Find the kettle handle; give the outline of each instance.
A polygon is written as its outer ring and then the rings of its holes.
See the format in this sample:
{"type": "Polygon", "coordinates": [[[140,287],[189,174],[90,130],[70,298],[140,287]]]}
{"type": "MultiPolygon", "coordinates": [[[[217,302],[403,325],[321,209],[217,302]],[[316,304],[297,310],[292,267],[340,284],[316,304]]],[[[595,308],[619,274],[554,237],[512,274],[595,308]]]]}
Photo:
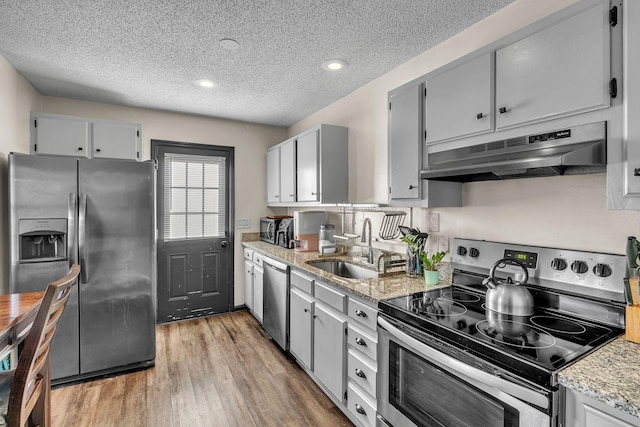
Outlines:
{"type": "MultiPolygon", "coordinates": [[[[502,258],[493,265],[490,270],[488,279],[485,279],[485,281],[495,284],[495,278],[494,276],[496,268],[503,268],[507,265],[511,265],[519,267],[524,271],[524,277],[522,281],[516,283],[523,285],[526,285],[529,277],[527,268],[523,263],[517,260],[510,258],[502,258]]],[[[484,282],[483,280],[483,284],[488,285],[484,282]]]]}

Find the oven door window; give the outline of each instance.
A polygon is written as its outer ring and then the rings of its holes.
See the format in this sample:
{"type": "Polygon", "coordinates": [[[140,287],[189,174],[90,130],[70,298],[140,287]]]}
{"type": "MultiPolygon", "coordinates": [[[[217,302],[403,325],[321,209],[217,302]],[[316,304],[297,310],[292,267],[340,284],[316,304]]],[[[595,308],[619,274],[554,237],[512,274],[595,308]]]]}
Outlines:
{"type": "Polygon", "coordinates": [[[518,426],[519,415],[516,410],[473,386],[448,373],[394,342],[389,341],[389,403],[419,426],[518,426]]]}

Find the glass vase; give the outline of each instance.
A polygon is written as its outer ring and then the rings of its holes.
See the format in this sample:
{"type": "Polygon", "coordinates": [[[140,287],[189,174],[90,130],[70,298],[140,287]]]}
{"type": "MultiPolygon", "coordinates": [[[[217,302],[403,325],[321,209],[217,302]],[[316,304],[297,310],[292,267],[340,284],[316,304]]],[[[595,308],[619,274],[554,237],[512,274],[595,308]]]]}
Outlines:
{"type": "Polygon", "coordinates": [[[408,277],[412,277],[414,278],[423,276],[423,266],[418,253],[411,252],[408,248],[407,250],[407,256],[406,273],[408,277]]]}

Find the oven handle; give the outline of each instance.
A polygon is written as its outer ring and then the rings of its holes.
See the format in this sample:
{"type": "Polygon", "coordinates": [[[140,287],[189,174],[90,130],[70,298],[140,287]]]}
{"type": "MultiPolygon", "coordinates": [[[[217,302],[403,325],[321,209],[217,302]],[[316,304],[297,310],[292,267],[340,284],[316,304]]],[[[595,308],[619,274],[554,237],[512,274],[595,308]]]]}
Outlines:
{"type": "Polygon", "coordinates": [[[546,396],[532,389],[527,388],[500,378],[496,376],[470,366],[427,345],[404,333],[389,322],[380,316],[378,318],[378,324],[390,334],[403,343],[405,343],[424,355],[441,366],[456,373],[495,388],[504,393],[524,401],[545,409],[549,409],[549,402],[546,396]]]}

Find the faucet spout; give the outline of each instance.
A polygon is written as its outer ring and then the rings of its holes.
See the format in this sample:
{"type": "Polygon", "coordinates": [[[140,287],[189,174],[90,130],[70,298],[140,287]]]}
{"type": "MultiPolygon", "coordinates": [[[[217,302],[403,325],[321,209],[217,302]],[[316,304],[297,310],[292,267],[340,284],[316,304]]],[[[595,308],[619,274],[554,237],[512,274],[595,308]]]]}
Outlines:
{"type": "Polygon", "coordinates": [[[369,264],[373,264],[373,260],[372,237],[372,226],[370,218],[365,218],[361,235],[362,235],[361,239],[361,243],[367,243],[368,250],[367,261],[369,264]],[[366,232],[368,228],[368,233],[366,232]]]}

